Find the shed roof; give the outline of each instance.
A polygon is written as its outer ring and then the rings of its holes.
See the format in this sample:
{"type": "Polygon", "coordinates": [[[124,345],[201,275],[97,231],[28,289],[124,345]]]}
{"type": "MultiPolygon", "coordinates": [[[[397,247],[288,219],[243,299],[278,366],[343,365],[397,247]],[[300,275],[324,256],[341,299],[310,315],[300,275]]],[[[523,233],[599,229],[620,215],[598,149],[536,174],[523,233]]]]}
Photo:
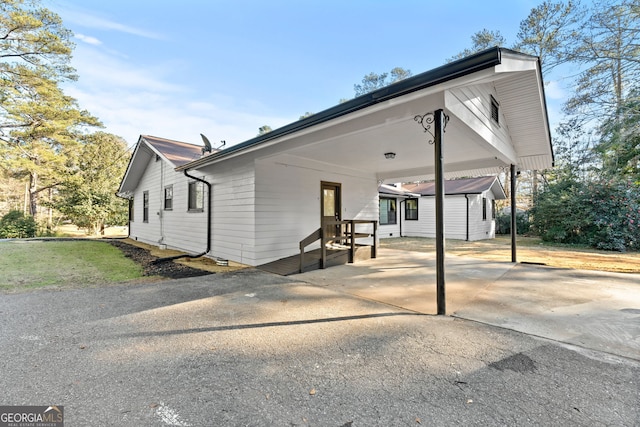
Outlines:
{"type": "Polygon", "coordinates": [[[415,193],[401,187],[397,187],[393,185],[385,184],[381,184],[378,188],[378,193],[388,195],[399,197],[419,197],[420,194],[415,193]]]}
{"type": "MultiPolygon", "coordinates": [[[[481,194],[486,191],[492,190],[496,199],[507,199],[503,188],[496,176],[487,176],[483,177],[445,180],[445,195],[481,194]]],[[[419,194],[423,196],[435,196],[435,182],[423,182],[425,183],[405,184],[402,188],[410,192],[419,194]]]]}

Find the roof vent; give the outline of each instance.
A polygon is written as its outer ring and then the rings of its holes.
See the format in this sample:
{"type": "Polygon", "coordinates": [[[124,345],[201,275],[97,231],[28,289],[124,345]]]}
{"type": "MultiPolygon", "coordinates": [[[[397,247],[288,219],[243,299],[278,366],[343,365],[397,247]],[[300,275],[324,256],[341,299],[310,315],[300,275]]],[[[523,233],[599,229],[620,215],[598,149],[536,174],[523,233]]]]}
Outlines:
{"type": "Polygon", "coordinates": [[[499,104],[496,99],[492,96],[491,97],[491,117],[493,121],[497,124],[499,124],[499,104]]]}

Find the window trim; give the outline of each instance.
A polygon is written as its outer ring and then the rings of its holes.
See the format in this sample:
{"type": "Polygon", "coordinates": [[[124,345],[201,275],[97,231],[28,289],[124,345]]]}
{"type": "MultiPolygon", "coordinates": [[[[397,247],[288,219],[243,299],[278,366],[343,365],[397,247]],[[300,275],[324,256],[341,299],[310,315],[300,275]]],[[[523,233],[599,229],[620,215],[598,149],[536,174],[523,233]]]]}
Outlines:
{"type": "Polygon", "coordinates": [[[379,225],[396,225],[398,220],[397,215],[397,199],[392,197],[380,197],[379,201],[379,225]],[[381,219],[381,215],[380,214],[382,211],[380,208],[381,202],[384,200],[392,201],[394,203],[395,209],[391,211],[387,209],[387,218],[389,218],[389,212],[393,212],[393,216],[394,222],[388,222],[383,223],[381,219]]]}
{"type": "Polygon", "coordinates": [[[204,183],[196,180],[192,180],[188,182],[188,189],[187,194],[188,192],[187,203],[187,212],[204,212],[204,183]],[[198,195],[197,197],[198,192],[197,189],[201,189],[201,196],[200,200],[201,206],[198,206],[198,195]],[[193,185],[196,189],[195,194],[195,200],[192,199],[192,191],[191,189],[193,185]]]}
{"type": "Polygon", "coordinates": [[[166,210],[173,210],[173,186],[172,184],[164,187],[164,194],[163,209],[166,210]]]}
{"type": "Polygon", "coordinates": [[[149,220],[149,211],[150,203],[149,192],[148,190],[143,192],[143,222],[148,224],[149,220]]]}
{"type": "Polygon", "coordinates": [[[419,211],[418,207],[419,205],[418,198],[407,198],[405,201],[405,217],[404,219],[408,221],[418,221],[419,219],[419,211]],[[409,209],[409,201],[415,201],[415,209],[409,209]],[[409,212],[412,212],[415,211],[415,218],[413,215],[409,215],[409,212]]]}

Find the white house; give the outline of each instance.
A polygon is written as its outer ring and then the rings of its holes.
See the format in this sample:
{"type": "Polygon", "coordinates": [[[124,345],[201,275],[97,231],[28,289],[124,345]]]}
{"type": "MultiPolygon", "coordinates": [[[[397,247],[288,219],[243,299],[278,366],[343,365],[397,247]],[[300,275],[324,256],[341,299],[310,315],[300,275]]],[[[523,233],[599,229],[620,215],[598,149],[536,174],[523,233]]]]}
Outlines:
{"type": "MultiPolygon", "coordinates": [[[[504,190],[496,176],[445,180],[444,221],[446,238],[471,241],[495,238],[495,201],[506,198],[504,190]]],[[[379,189],[380,205],[379,238],[404,236],[409,237],[435,237],[435,182],[405,184],[399,187],[382,184],[379,189]]]]}
{"type": "Polygon", "coordinates": [[[383,183],[410,182],[433,179],[436,169],[430,124],[433,113],[443,111],[448,119],[442,139],[444,172],[447,178],[493,174],[511,166],[524,170],[542,170],[554,165],[539,58],[500,48],[492,48],[351,100],[273,131],[206,156],[191,146],[192,161],[172,159],[148,137],[141,136],[118,193],[133,200],[132,238],[189,252],[232,260],[255,266],[298,254],[301,241],[321,229],[330,230],[336,220],[367,220],[369,224],[357,224],[358,233],[369,234],[379,219],[379,185],[383,183]],[[166,186],[171,186],[171,209],[166,207],[166,186]]]}
{"type": "Polygon", "coordinates": [[[123,194],[130,200],[129,225],[129,236],[134,239],[160,246],[202,252],[207,247],[207,215],[204,204],[204,185],[187,177],[175,168],[202,157],[203,151],[201,146],[145,135],[141,135],[135,148],[129,165],[122,182],[135,182],[136,184],[129,192],[123,194]]]}

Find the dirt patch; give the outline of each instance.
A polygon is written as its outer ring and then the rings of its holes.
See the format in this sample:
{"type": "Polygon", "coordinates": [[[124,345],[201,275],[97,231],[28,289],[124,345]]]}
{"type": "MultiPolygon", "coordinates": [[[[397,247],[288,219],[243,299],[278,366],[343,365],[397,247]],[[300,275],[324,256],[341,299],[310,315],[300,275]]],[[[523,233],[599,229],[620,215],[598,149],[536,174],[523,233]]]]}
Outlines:
{"type": "Polygon", "coordinates": [[[122,240],[108,240],[109,243],[121,250],[125,257],[132,259],[133,261],[142,266],[145,276],[159,276],[172,279],[201,276],[210,274],[214,274],[213,272],[188,266],[174,261],[168,261],[157,263],[159,257],[152,255],[149,250],[130,244],[122,240]]]}
{"type": "MultiPolygon", "coordinates": [[[[517,240],[517,261],[524,262],[542,264],[554,267],[589,270],[630,273],[640,273],[640,252],[630,252],[624,253],[600,251],[592,249],[550,245],[543,242],[539,238],[519,236],[517,240]]],[[[511,261],[511,241],[509,236],[499,236],[493,239],[470,242],[459,240],[446,240],[445,245],[447,254],[472,257],[494,261],[511,261]]],[[[428,252],[435,252],[435,239],[410,237],[380,239],[380,246],[384,248],[428,252]]]]}

